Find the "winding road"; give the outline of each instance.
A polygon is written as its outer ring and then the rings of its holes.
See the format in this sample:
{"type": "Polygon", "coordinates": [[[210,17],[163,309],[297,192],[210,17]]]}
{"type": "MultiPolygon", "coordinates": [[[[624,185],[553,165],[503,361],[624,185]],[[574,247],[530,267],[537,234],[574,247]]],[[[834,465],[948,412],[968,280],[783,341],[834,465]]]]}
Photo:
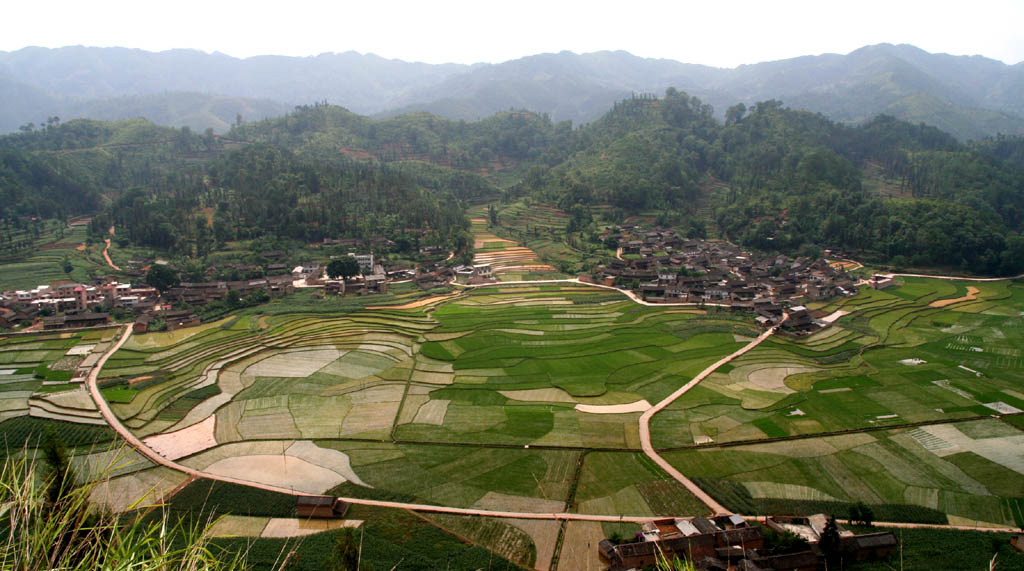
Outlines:
{"type": "MultiPolygon", "coordinates": [[[[121,271],[121,268],[113,263],[111,258],[109,255],[109,251],[111,244],[111,238],[105,238],[105,246],[102,254],[105,260],[109,266],[113,269],[117,271],[121,271]]],[[[113,235],[115,230],[114,226],[111,226],[109,230],[109,234],[113,235]]]]}
{"type": "MultiPolygon", "coordinates": [[[[132,334],[131,326],[127,326],[118,341],[103,354],[87,377],[87,388],[106,422],[138,452],[157,464],[196,478],[202,478],[296,496],[308,494],[289,489],[206,472],[188,467],[163,457],[144,443],[120,422],[100,393],[97,382],[102,368],[108,359],[128,341],[132,334]]],[[[731,513],[653,450],[650,433],[650,421],[653,416],[692,389],[720,367],[755,348],[775,332],[772,327],[745,346],[717,361],[702,371],[690,381],[644,412],[639,418],[639,432],[642,451],[674,479],[685,487],[706,505],[713,514],[731,513]]],[[[620,515],[616,516],[559,512],[518,512],[454,507],[343,497],[339,499],[353,504],[428,512],[487,517],[541,520],[644,523],[656,518],[651,516],[620,515]]],[[[606,285],[583,282],[576,278],[569,279],[501,282],[469,286],[458,284],[452,284],[465,289],[511,285],[531,285],[559,283],[580,285],[615,291],[623,294],[636,303],[648,306],[710,306],[729,307],[723,304],[671,303],[652,303],[641,299],[631,291],[606,285]]],[[[897,527],[932,527],[954,529],[958,526],[928,526],[916,524],[879,524],[897,527]]],[[[983,281],[976,278],[961,278],[945,276],[940,279],[960,279],[983,281]]]]}
{"type": "MultiPolygon", "coordinates": [[[[205,472],[188,467],[163,457],[145,444],[120,422],[100,393],[97,381],[102,368],[108,359],[128,341],[132,333],[131,327],[126,327],[119,340],[103,354],[87,378],[87,388],[105,420],[130,446],[155,463],[196,478],[203,478],[222,482],[242,485],[268,491],[296,496],[308,494],[290,489],[205,472]]],[[[415,511],[501,518],[604,522],[625,522],[642,523],[655,519],[650,516],[617,516],[571,513],[521,512],[448,507],[443,506],[342,497],[341,500],[354,504],[388,508],[406,509],[415,511]]]]}
{"type": "MultiPolygon", "coordinates": [[[[117,341],[100,358],[87,377],[87,387],[103,418],[130,446],[155,463],[193,477],[243,485],[263,490],[292,495],[308,495],[294,490],[206,472],[182,465],[161,455],[147,445],[122,424],[100,392],[98,385],[98,378],[107,360],[128,341],[133,331],[128,325],[117,341]]],[[[503,518],[556,520],[564,521],[627,522],[641,523],[655,519],[650,516],[617,516],[571,513],[518,512],[464,508],[343,497],[342,500],[353,504],[431,512],[503,518]]],[[[672,466],[653,450],[650,439],[649,421],[652,416],[695,386],[720,366],[745,353],[772,334],[770,330],[749,344],[705,369],[698,376],[644,413],[640,419],[640,432],[643,451],[670,475],[698,497],[714,513],[727,513],[727,510],[672,466]]],[[[558,283],[575,284],[611,290],[624,294],[636,303],[649,306],[662,306],[681,305],[692,306],[703,305],[693,303],[665,304],[654,304],[641,299],[631,291],[604,285],[587,283],[574,279],[507,282],[460,287],[471,288],[499,285],[526,285],[558,283]]]]}
{"type": "Polygon", "coordinates": [[[651,441],[649,423],[653,416],[696,386],[715,370],[756,347],[773,334],[776,329],[771,328],[740,349],[714,363],[702,371],[689,382],[681,387],[664,399],[653,406],[642,414],[639,421],[639,433],[642,449],[646,455],[705,504],[716,515],[731,513],[693,482],[674,467],[654,450],[651,441]]]}

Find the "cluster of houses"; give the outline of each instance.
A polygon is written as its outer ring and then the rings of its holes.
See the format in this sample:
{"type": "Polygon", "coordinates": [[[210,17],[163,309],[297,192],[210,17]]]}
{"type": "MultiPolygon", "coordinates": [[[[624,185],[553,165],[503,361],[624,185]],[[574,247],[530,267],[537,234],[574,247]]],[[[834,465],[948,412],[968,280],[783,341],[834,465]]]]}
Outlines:
{"type": "Polygon", "coordinates": [[[0,295],[0,327],[7,328],[40,322],[43,329],[47,330],[97,326],[109,323],[109,318],[106,313],[96,313],[90,310],[97,306],[127,308],[134,308],[159,294],[156,290],[148,286],[134,286],[100,278],[94,284],[84,284],[68,280],[59,280],[27,290],[3,291],[0,295]]]}
{"type": "MultiPolygon", "coordinates": [[[[610,229],[605,236],[619,242],[619,254],[616,259],[597,268],[596,275],[604,284],[631,287],[647,301],[657,303],[692,303],[715,304],[756,311],[762,324],[768,326],[777,324],[782,318],[784,306],[798,305],[802,302],[854,294],[857,290],[856,280],[840,267],[832,266],[823,259],[793,258],[783,255],[755,255],[729,243],[684,239],[672,230],[645,230],[634,227],[610,229]]],[[[797,332],[814,330],[815,325],[810,317],[791,315],[784,326],[797,332]]]]}
{"type": "Polygon", "coordinates": [[[294,292],[293,279],[289,274],[248,280],[230,281],[196,282],[183,282],[176,286],[169,288],[163,295],[164,300],[173,303],[181,303],[193,306],[202,306],[214,301],[223,300],[228,296],[228,292],[235,291],[241,296],[245,296],[260,290],[267,292],[271,297],[280,297],[294,292]]]}
{"type": "MultiPolygon", "coordinates": [[[[228,299],[233,291],[241,298],[262,290],[270,297],[282,297],[294,293],[296,287],[319,287],[328,293],[353,293],[360,294],[387,293],[390,281],[417,279],[417,272],[401,266],[386,265],[375,262],[373,254],[353,254],[360,267],[360,274],[346,279],[330,279],[326,274],[326,264],[308,262],[290,269],[282,263],[266,267],[229,263],[215,269],[222,273],[227,269],[233,274],[255,276],[248,279],[180,283],[161,293],[148,285],[133,285],[112,280],[100,275],[90,285],[63,279],[28,290],[7,291],[0,293],[0,328],[37,325],[44,329],[68,329],[104,325],[110,322],[108,313],[94,311],[98,308],[129,308],[135,317],[133,328],[136,333],[145,333],[155,319],[162,319],[169,330],[198,325],[201,319],[190,310],[171,308],[184,306],[197,308],[228,299]]],[[[432,271],[420,270],[426,278],[416,281],[426,288],[455,279],[454,269],[441,265],[432,271]]],[[[133,261],[128,273],[140,281],[145,269],[144,261],[133,261]]]]}
{"type": "MultiPolygon", "coordinates": [[[[655,565],[663,557],[668,560],[678,557],[692,561],[696,569],[707,571],[725,571],[740,569],[747,571],[767,570],[816,571],[824,567],[824,556],[819,546],[827,521],[826,516],[819,514],[806,517],[777,516],[767,518],[763,525],[751,525],[742,516],[726,515],[710,518],[701,517],[657,519],[644,524],[641,532],[628,543],[616,543],[609,539],[602,540],[598,546],[599,554],[612,571],[643,568],[655,565]],[[773,553],[765,549],[765,527],[780,533],[794,533],[806,543],[807,548],[783,553],[773,553]]],[[[895,536],[888,532],[856,535],[839,525],[838,530],[840,539],[839,548],[845,562],[883,559],[896,553],[898,546],[895,536]]]]}
{"type": "Polygon", "coordinates": [[[199,318],[188,310],[173,310],[170,304],[156,289],[146,285],[135,286],[121,283],[101,277],[93,284],[84,284],[67,280],[60,280],[28,290],[5,291],[0,296],[0,327],[11,328],[20,325],[37,326],[43,330],[55,330],[85,328],[102,326],[110,324],[110,314],[96,309],[122,308],[130,310],[135,318],[134,327],[135,332],[145,332],[150,321],[158,317],[165,320],[169,330],[199,324],[199,318]]]}

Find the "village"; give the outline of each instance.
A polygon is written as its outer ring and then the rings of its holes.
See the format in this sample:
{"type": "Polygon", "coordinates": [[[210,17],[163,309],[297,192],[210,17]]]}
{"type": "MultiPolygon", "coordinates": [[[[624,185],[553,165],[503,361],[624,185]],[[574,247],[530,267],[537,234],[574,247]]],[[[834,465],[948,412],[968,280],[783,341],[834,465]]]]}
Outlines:
{"type": "MultiPolygon", "coordinates": [[[[647,229],[638,225],[610,227],[601,238],[618,244],[616,259],[597,268],[595,276],[601,283],[631,289],[645,301],[655,303],[691,303],[721,306],[752,311],[761,326],[768,327],[782,324],[784,309],[788,309],[789,318],[781,326],[789,333],[800,335],[811,333],[826,325],[828,320],[812,318],[803,303],[856,294],[861,283],[844,270],[844,263],[831,264],[823,258],[794,258],[784,255],[755,254],[727,242],[688,239],[669,229],[647,229]]],[[[868,281],[874,287],[886,287],[873,281],[868,281]]]]}
{"type": "Polygon", "coordinates": [[[752,525],[739,515],[721,515],[713,517],[675,518],[656,519],[643,525],[640,533],[629,541],[602,540],[598,547],[601,557],[612,571],[646,568],[677,557],[692,561],[695,569],[705,571],[725,571],[736,569],[747,571],[767,570],[814,571],[827,566],[826,561],[841,553],[847,562],[885,559],[897,553],[898,545],[896,537],[889,531],[856,535],[823,513],[807,516],[772,516],[752,525]],[[769,533],[796,539],[788,549],[768,549],[765,538],[769,533]]]}
{"type": "MultiPolygon", "coordinates": [[[[264,300],[292,295],[297,288],[313,288],[323,291],[314,296],[351,294],[362,295],[388,293],[388,282],[411,281],[417,275],[406,267],[376,264],[372,253],[361,254],[351,253],[360,269],[354,276],[331,278],[327,276],[327,264],[316,262],[301,263],[290,270],[283,263],[269,264],[265,268],[249,264],[226,264],[225,268],[235,274],[256,276],[250,279],[180,282],[161,291],[145,282],[146,270],[154,264],[174,269],[167,261],[159,260],[148,263],[133,259],[125,272],[132,283],[124,283],[108,276],[98,275],[89,283],[61,280],[39,285],[29,290],[12,290],[0,292],[0,329],[20,328],[29,331],[86,328],[108,325],[113,320],[133,319],[133,332],[146,333],[156,319],[169,331],[201,324],[199,310],[212,303],[244,299],[253,295],[264,300]]],[[[427,272],[416,282],[426,287],[442,284],[454,275],[453,271],[427,272]]]]}
{"type": "MultiPolygon", "coordinates": [[[[344,255],[319,257],[293,266],[276,261],[265,266],[230,263],[206,270],[209,278],[229,275],[248,278],[174,283],[160,288],[145,282],[148,271],[154,267],[183,270],[161,260],[132,262],[127,284],[106,276],[96,276],[88,284],[66,279],[28,289],[0,293],[0,327],[18,326],[27,331],[61,331],[129,324],[134,334],[191,327],[224,315],[206,310],[291,296],[304,289],[313,300],[335,296],[359,296],[497,283],[501,270],[487,263],[461,264],[451,255],[442,261],[420,263],[411,267],[376,258],[371,252],[344,255]],[[336,259],[349,257],[359,269],[346,277],[328,269],[336,259]]],[[[582,282],[620,291],[645,304],[689,304],[731,311],[757,322],[766,335],[778,333],[799,337],[818,331],[849,312],[811,311],[814,302],[854,295],[860,287],[894,288],[893,276],[875,275],[863,280],[851,276],[845,263],[830,263],[824,259],[754,254],[726,242],[686,239],[670,230],[631,227],[611,227],[604,236],[618,244],[616,257],[588,274],[562,281],[582,282]]],[[[586,547],[612,570],[639,569],[676,556],[692,562],[695,570],[811,570],[832,567],[833,557],[848,562],[883,560],[895,556],[901,545],[891,531],[874,532],[859,523],[856,534],[824,514],[743,516],[712,510],[716,515],[674,518],[654,517],[641,523],[639,532],[626,538],[613,535],[586,547]]],[[[298,496],[294,508],[299,518],[343,520],[349,507],[344,499],[332,496],[298,496]]],[[[97,365],[102,345],[89,347],[87,358],[76,364],[71,384],[82,384],[97,365]]]]}
{"type": "MultiPolygon", "coordinates": [[[[164,261],[130,260],[125,272],[133,283],[123,283],[106,276],[96,276],[90,284],[61,280],[26,290],[0,292],[0,328],[22,327],[47,330],[86,327],[108,324],[114,308],[132,313],[135,333],[146,332],[155,318],[169,330],[201,324],[197,311],[210,303],[241,298],[260,292],[269,299],[291,295],[298,288],[318,288],[316,296],[388,294],[389,284],[412,283],[424,290],[451,284],[482,285],[499,280],[489,263],[457,264],[450,255],[445,261],[423,263],[414,267],[375,258],[371,251],[349,253],[359,266],[359,273],[345,277],[328,275],[326,261],[308,261],[291,268],[278,260],[264,266],[228,263],[223,267],[234,277],[251,276],[247,279],[180,282],[162,292],[144,282],[145,272],[152,264],[171,265],[164,261]]],[[[805,335],[828,325],[828,319],[813,319],[802,303],[855,294],[860,284],[886,288],[893,280],[881,278],[858,282],[844,270],[844,264],[831,264],[824,259],[755,254],[727,242],[688,239],[669,229],[626,225],[607,228],[601,239],[618,245],[615,259],[597,267],[591,275],[580,275],[579,280],[630,291],[646,302],[700,304],[750,311],[762,327],[780,326],[789,334],[805,335]]]]}

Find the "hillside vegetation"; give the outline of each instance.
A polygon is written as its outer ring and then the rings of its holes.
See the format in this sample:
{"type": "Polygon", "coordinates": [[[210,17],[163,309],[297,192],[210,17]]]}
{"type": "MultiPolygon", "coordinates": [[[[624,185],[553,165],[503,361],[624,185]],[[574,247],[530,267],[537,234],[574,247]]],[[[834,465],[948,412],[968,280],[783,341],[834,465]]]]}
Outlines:
{"type": "Polygon", "coordinates": [[[714,105],[720,119],[727,108],[739,102],[749,105],[763,100],[782,99],[795,108],[824,113],[833,120],[859,124],[881,113],[942,128],[964,141],[999,134],[1024,134],[1024,111],[1019,94],[1024,82],[1024,67],[986,58],[929,53],[910,45],[877,44],[845,54],[811,55],[726,69],[664,59],[641,58],[622,51],[543,53],[495,64],[424,64],[385,59],[375,55],[351,52],[304,57],[263,56],[239,59],[219,53],[208,54],[193,50],[171,50],[157,53],[121,48],[29,48],[0,54],[0,97],[6,104],[0,111],[0,133],[52,116],[118,119],[141,116],[161,124],[224,131],[240,117],[246,122],[283,114],[293,106],[320,100],[342,105],[358,113],[391,116],[422,110],[455,120],[478,120],[512,108],[547,114],[558,121],[589,122],[600,118],[615,102],[634,93],[660,93],[673,86],[714,105]]]}
{"type": "Polygon", "coordinates": [[[671,88],[662,97],[638,96],[618,102],[602,119],[580,128],[529,112],[511,110],[472,124],[420,113],[375,120],[326,103],[301,107],[284,117],[236,126],[225,137],[159,127],[141,120],[114,122],[74,121],[0,139],[4,162],[5,219],[95,214],[91,231],[101,235],[112,225],[123,229],[122,241],[199,259],[238,239],[283,238],[309,242],[330,238],[401,241],[405,249],[434,245],[465,253],[472,245],[465,205],[528,197],[572,214],[569,241],[595,240],[597,225],[587,211],[600,211],[610,221],[641,213],[657,215],[659,223],[703,228],[710,224],[726,239],[763,251],[814,255],[826,247],[873,263],[1010,276],[1024,271],[1024,175],[1018,138],[1000,137],[966,145],[938,129],[882,116],[854,128],[813,113],[793,110],[774,100],[730,107],[720,122],[708,103],[671,88]]]}

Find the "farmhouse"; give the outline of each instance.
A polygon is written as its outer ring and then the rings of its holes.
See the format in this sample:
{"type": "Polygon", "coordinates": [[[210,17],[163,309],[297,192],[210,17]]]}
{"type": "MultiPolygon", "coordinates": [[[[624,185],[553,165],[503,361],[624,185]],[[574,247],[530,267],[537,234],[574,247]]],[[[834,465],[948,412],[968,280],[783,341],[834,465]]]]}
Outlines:
{"type": "Polygon", "coordinates": [[[347,503],[337,498],[321,496],[298,496],[296,499],[296,509],[298,518],[339,518],[343,517],[349,507],[347,503]]]}
{"type": "Polygon", "coordinates": [[[99,326],[109,324],[109,315],[100,313],[79,313],[43,318],[42,321],[44,330],[64,329],[99,326]]]}
{"type": "MultiPolygon", "coordinates": [[[[612,570],[641,568],[654,565],[662,555],[670,559],[674,556],[684,557],[695,562],[696,569],[745,569],[817,571],[822,563],[822,557],[817,551],[811,550],[780,554],[765,554],[760,551],[764,546],[764,532],[761,526],[751,526],[741,516],[725,515],[712,518],[698,517],[683,519],[664,518],[646,523],[633,542],[616,544],[606,538],[598,544],[599,555],[609,563],[612,570]]],[[[853,561],[864,561],[888,557],[894,553],[897,546],[895,537],[887,532],[862,535],[858,536],[840,527],[841,547],[844,555],[853,561]]],[[[778,532],[794,532],[812,546],[818,543],[828,519],[823,513],[806,517],[778,516],[766,520],[767,527],[778,532]]]]}
{"type": "Polygon", "coordinates": [[[133,333],[136,334],[146,333],[148,329],[149,324],[153,317],[153,313],[143,313],[137,317],[133,324],[133,333]]]}
{"type": "Polygon", "coordinates": [[[841,541],[841,547],[844,553],[854,561],[862,561],[882,559],[895,555],[898,551],[898,543],[895,536],[889,532],[875,533],[852,536],[841,541]]]}
{"type": "MultiPolygon", "coordinates": [[[[811,544],[816,544],[820,539],[828,520],[824,514],[815,514],[808,516],[774,516],[766,519],[766,526],[780,533],[793,533],[811,544]]],[[[853,533],[838,525],[840,538],[852,537],[853,533]]]]}
{"type": "MultiPolygon", "coordinates": [[[[894,535],[889,532],[885,532],[857,535],[837,524],[840,540],[840,547],[845,557],[853,561],[865,561],[885,558],[895,554],[898,549],[898,543],[894,535]]],[[[794,533],[811,545],[815,545],[819,543],[829,518],[823,514],[815,514],[804,517],[800,516],[774,516],[766,519],[766,526],[778,532],[789,532],[794,533]]]]}
{"type": "Polygon", "coordinates": [[[387,293],[387,277],[382,273],[380,274],[375,274],[364,276],[364,284],[363,293],[387,293]]]}
{"type": "Polygon", "coordinates": [[[168,331],[173,331],[179,328],[196,326],[200,325],[200,318],[188,310],[174,310],[170,311],[164,311],[159,315],[165,320],[168,331]]]}
{"type": "Polygon", "coordinates": [[[874,289],[879,290],[886,289],[895,285],[894,276],[882,274],[875,274],[870,278],[869,282],[874,289]]]}
{"type": "Polygon", "coordinates": [[[789,318],[782,323],[782,328],[793,333],[804,334],[814,331],[817,327],[810,315],[806,307],[802,306],[794,306],[790,309],[789,318]]]}
{"type": "Polygon", "coordinates": [[[318,274],[322,272],[322,268],[319,264],[308,262],[296,267],[291,272],[294,279],[304,279],[318,274]]]}
{"type": "Polygon", "coordinates": [[[750,525],[735,516],[720,516],[713,519],[699,517],[684,519],[660,519],[644,524],[643,529],[635,542],[616,545],[606,539],[601,541],[598,546],[601,557],[608,561],[612,569],[625,569],[638,568],[654,565],[661,553],[670,558],[676,554],[692,560],[717,557],[717,549],[740,545],[747,549],[763,548],[764,537],[762,528],[750,525]]]}
{"type": "Polygon", "coordinates": [[[0,308],[0,328],[10,328],[14,326],[17,322],[16,316],[16,312],[10,309],[6,308],[0,308]]]}

